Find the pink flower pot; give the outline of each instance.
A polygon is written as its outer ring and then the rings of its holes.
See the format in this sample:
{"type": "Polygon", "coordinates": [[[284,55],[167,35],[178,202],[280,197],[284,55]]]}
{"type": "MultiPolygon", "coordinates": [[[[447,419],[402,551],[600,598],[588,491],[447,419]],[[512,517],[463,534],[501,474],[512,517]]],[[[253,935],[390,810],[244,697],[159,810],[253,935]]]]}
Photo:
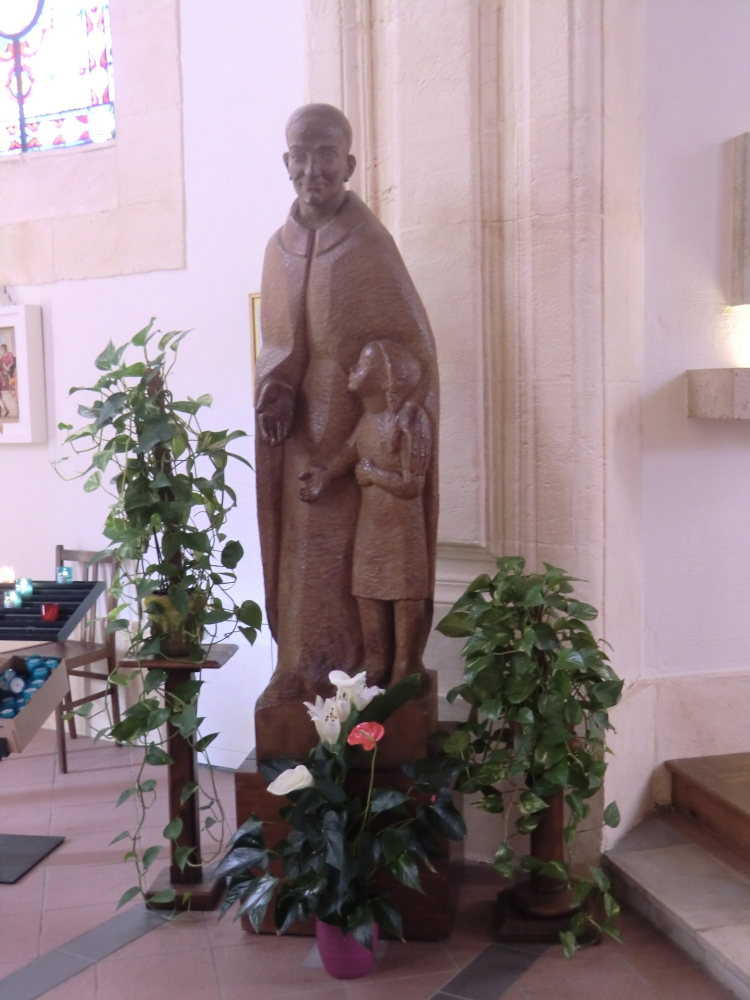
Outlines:
{"type": "Polygon", "coordinates": [[[317,945],[324,968],[330,976],[339,979],[355,979],[367,975],[372,969],[379,939],[378,924],[373,924],[373,952],[364,946],[350,934],[344,935],[339,928],[316,919],[315,925],[317,945]]]}

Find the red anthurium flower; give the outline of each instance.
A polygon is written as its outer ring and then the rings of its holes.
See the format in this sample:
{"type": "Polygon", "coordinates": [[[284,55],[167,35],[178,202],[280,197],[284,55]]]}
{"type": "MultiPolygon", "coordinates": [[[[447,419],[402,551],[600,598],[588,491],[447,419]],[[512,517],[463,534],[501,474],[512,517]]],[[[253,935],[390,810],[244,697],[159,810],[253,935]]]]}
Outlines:
{"type": "Polygon", "coordinates": [[[381,740],[385,732],[384,727],[380,724],[376,722],[366,722],[357,724],[352,730],[347,739],[347,743],[353,746],[360,745],[367,751],[371,751],[375,749],[377,742],[381,740]]]}

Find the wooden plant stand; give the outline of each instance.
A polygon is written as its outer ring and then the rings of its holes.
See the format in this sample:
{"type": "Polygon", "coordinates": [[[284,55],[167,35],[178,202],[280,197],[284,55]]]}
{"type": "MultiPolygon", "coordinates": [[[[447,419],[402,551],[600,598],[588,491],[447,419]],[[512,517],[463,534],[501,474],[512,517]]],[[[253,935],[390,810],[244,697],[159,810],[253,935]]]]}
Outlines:
{"type": "MultiPolygon", "coordinates": [[[[171,842],[171,866],[160,871],[146,895],[149,899],[158,892],[173,888],[176,895],[174,902],[151,904],[154,909],[180,910],[187,909],[203,911],[215,909],[223,892],[224,880],[211,878],[211,871],[205,871],[201,862],[200,845],[199,792],[195,792],[185,803],[181,803],[181,792],[188,783],[196,780],[197,754],[191,742],[183,737],[176,728],[168,723],[168,753],[172,760],[168,767],[170,821],[179,817],[183,824],[181,835],[171,842]],[[194,849],[190,864],[182,872],[174,859],[177,848],[188,846],[194,849]]],[[[197,669],[220,669],[234,654],[238,648],[235,644],[218,644],[210,648],[210,657],[200,665],[185,659],[168,659],[122,660],[120,668],[158,669],[167,671],[166,693],[170,694],[181,684],[192,679],[197,669]]]]}
{"type": "MultiPolygon", "coordinates": [[[[565,882],[533,871],[530,876],[498,894],[498,925],[497,940],[501,942],[558,943],[560,932],[569,930],[571,918],[579,910],[565,882]]],[[[563,794],[561,792],[545,800],[549,806],[542,814],[540,822],[530,836],[530,854],[546,862],[564,861],[564,811],[563,794]]]]}

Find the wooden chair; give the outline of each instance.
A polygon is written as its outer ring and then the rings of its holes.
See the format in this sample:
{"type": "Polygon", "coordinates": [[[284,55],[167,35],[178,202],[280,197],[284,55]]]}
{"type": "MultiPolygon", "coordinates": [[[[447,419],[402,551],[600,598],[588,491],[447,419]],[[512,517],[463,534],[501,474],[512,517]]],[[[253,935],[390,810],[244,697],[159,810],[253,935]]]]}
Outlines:
{"type": "MultiPolygon", "coordinates": [[[[65,649],[64,656],[69,676],[105,682],[103,689],[76,700],[69,693],[56,712],[58,764],[62,773],[67,773],[67,756],[63,715],[83,704],[110,696],[112,718],[115,723],[120,721],[120,711],[117,685],[109,683],[109,676],[116,666],[114,634],[106,635],[101,621],[97,622],[97,607],[90,610],[80,628],[80,639],[68,640],[61,644],[65,649]],[[91,671],[90,666],[99,663],[106,663],[106,672],[91,671]]],[[[87,581],[96,581],[104,579],[107,584],[104,597],[107,612],[111,611],[115,605],[108,588],[117,562],[112,555],[91,564],[95,552],[65,549],[61,544],[56,547],[56,568],[60,568],[69,563],[73,565],[74,576],[87,581]]],[[[77,739],[75,716],[67,719],[70,738],[77,739]]]]}

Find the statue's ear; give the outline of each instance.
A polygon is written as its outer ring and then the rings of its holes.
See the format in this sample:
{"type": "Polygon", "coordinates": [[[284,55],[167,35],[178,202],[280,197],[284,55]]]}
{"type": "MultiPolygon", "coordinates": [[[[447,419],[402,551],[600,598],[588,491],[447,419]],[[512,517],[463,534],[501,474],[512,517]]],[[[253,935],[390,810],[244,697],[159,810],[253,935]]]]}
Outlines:
{"type": "Polygon", "coordinates": [[[287,169],[288,172],[289,170],[289,153],[288,151],[283,153],[283,160],[285,165],[287,169]]]}
{"type": "Polygon", "coordinates": [[[352,153],[347,156],[347,174],[345,180],[348,181],[354,172],[357,162],[355,157],[352,153]]]}

